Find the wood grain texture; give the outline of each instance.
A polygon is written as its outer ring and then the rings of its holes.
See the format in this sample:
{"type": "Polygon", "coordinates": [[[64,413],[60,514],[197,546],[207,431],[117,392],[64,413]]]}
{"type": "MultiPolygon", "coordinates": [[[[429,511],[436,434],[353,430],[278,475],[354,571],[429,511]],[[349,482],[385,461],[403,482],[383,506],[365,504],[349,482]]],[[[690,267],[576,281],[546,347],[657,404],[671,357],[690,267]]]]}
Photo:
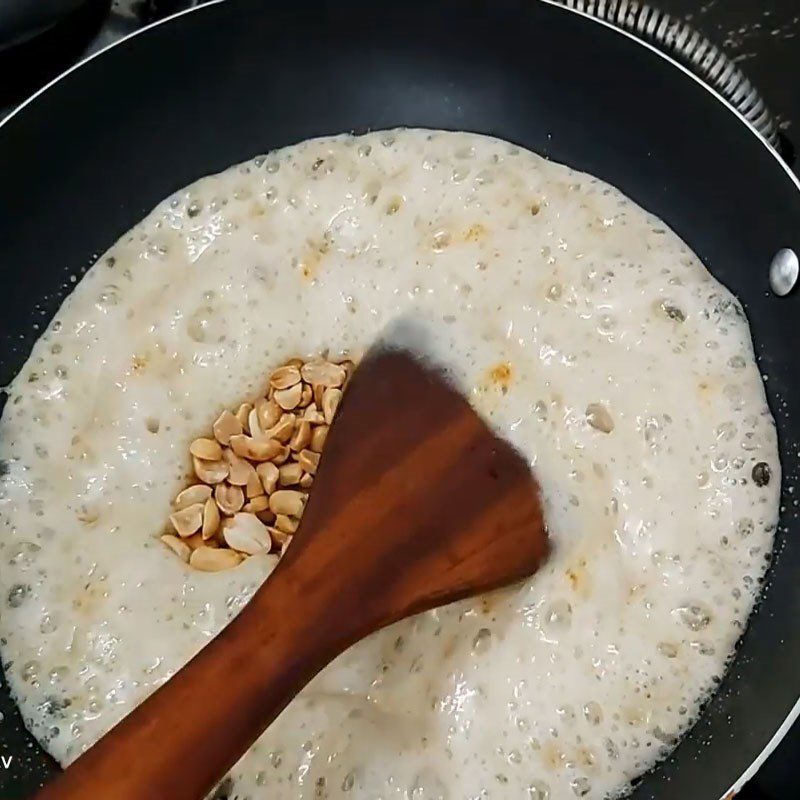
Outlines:
{"type": "Polygon", "coordinates": [[[199,654],[39,795],[40,800],[146,800],[200,800],[316,673],[342,651],[371,632],[411,614],[514,582],[533,573],[546,555],[547,545],[537,486],[524,459],[507,443],[497,439],[461,396],[435,373],[405,354],[394,351],[369,355],[356,372],[331,431],[302,525],[278,567],[235,620],[199,654]]]}

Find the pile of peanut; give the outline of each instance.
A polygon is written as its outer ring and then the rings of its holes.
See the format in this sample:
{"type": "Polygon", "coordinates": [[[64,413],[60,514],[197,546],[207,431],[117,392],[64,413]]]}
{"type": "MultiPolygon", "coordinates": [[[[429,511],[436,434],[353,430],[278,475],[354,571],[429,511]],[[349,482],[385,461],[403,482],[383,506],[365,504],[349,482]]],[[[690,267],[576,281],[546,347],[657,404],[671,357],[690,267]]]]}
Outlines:
{"type": "Polygon", "coordinates": [[[267,392],[252,403],[243,403],[235,413],[224,410],[212,425],[212,437],[195,439],[189,447],[195,476],[198,480],[182,490],[175,499],[169,521],[173,531],[159,537],[181,559],[197,570],[218,571],[235,567],[249,556],[271,551],[276,544],[283,555],[299,525],[329,429],[341,401],[342,393],[354,369],[354,363],[293,359],[271,373],[267,392]]]}

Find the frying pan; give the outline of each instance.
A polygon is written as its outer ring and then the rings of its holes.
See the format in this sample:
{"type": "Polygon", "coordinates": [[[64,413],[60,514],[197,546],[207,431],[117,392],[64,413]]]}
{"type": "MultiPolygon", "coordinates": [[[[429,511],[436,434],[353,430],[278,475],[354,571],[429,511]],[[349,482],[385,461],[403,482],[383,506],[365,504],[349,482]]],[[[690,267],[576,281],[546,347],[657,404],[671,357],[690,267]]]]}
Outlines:
{"type": "MultiPolygon", "coordinates": [[[[266,5],[256,0],[227,0],[185,13],[137,34],[77,67],[39,93],[0,127],[0,386],[11,379],[72,285],[93,260],[165,196],[199,177],[268,150],[314,136],[407,125],[472,131],[500,136],[606,180],[667,222],[741,300],[750,320],[769,399],[778,427],[784,475],[781,524],[762,597],[725,679],[693,729],[665,762],[638,781],[634,798],[718,798],[750,777],[800,712],[800,524],[795,486],[800,462],[800,416],[792,412],[800,387],[796,358],[800,320],[800,294],[779,298],[769,292],[768,263],[781,247],[800,251],[800,184],[780,158],[738,113],[671,59],[602,23],[542,0],[407,0],[382,6],[361,0],[266,5]]],[[[14,756],[9,769],[0,768],[0,798],[28,798],[56,767],[26,732],[4,685],[0,692],[0,754],[14,756]]]]}

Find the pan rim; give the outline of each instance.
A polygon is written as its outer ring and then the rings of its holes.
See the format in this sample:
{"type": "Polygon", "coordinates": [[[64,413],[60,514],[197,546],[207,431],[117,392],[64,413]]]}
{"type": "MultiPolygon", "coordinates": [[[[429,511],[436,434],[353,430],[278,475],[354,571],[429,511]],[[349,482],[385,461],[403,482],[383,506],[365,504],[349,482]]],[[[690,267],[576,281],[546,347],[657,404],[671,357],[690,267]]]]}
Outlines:
{"type": "MultiPolygon", "coordinates": [[[[593,16],[582,10],[563,5],[555,0],[537,0],[563,13],[573,14],[625,38],[646,49],[696,83],[733,115],[756,139],[779,165],[799,193],[800,180],[781,156],[743,115],[720,94],[682,64],[650,43],[604,20],[593,16]]],[[[12,119],[61,81],[80,68],[112,49],[127,42],[131,39],[159,26],[194,12],[221,4],[225,0],[207,0],[201,4],[190,7],[143,26],[83,58],[56,76],[30,96],[0,121],[0,130],[12,119]]],[[[719,800],[730,800],[757,772],[777,747],[800,716],[800,696],[762,750],[722,796],[719,800]]]]}

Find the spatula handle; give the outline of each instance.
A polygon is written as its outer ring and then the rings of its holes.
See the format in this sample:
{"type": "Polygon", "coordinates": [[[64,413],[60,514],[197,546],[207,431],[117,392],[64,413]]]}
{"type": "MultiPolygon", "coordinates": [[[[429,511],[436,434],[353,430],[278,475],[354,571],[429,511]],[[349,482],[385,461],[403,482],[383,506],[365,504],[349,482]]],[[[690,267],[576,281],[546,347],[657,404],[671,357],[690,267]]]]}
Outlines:
{"type": "Polygon", "coordinates": [[[290,564],[282,564],[236,619],[182,669],[39,794],[37,800],[161,800],[198,800],[206,795],[299,691],[347,642],[346,625],[330,635],[308,635],[308,623],[314,620],[318,604],[330,603],[324,583],[313,592],[300,592],[290,564]]]}

